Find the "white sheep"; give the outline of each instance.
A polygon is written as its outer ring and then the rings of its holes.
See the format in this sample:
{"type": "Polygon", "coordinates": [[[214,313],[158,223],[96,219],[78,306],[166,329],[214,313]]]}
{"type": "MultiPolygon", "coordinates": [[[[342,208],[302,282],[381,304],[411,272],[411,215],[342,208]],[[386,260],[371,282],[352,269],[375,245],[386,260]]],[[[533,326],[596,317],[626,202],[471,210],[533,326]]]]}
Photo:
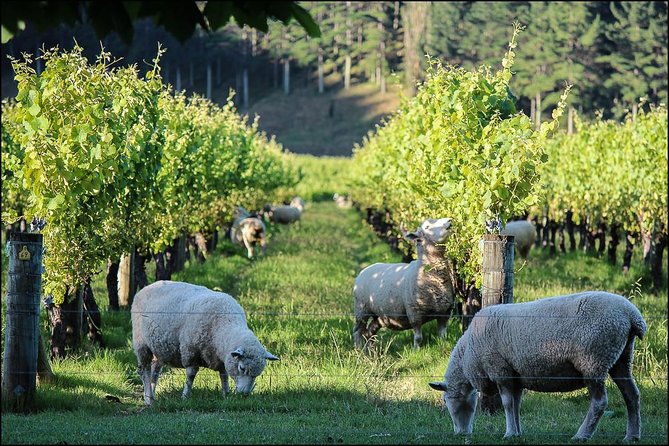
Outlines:
{"type": "Polygon", "coordinates": [[[282,205],[280,206],[276,206],[271,208],[267,214],[272,222],[277,223],[284,224],[288,224],[293,223],[299,221],[301,217],[301,213],[299,209],[293,206],[287,205],[282,205]]]}
{"type": "Polygon", "coordinates": [[[591,437],[607,405],[606,376],[610,375],[620,390],[626,403],[628,418],[625,440],[638,440],[640,436],[640,413],[639,391],[631,374],[635,335],[641,339],[647,330],[646,324],[638,309],[623,296],[601,291],[591,291],[568,295],[551,297],[525,303],[492,305],[479,311],[452,351],[443,382],[431,382],[430,387],[444,392],[443,399],[452,419],[455,433],[471,434],[477,399],[476,391],[490,394],[499,391],[506,416],[506,438],[521,435],[519,411],[523,389],[544,392],[565,392],[587,387],[590,395],[590,408],[580,428],[572,439],[583,440],[591,437]]]}
{"type": "Polygon", "coordinates": [[[334,193],[333,198],[333,199],[338,207],[343,208],[348,208],[352,207],[352,203],[349,197],[344,195],[341,195],[337,193],[334,193]]]}
{"type": "Polygon", "coordinates": [[[353,288],[355,321],[352,337],[356,348],[363,348],[382,326],[396,330],[414,329],[414,349],[419,348],[422,338],[422,325],[436,318],[438,326],[438,334],[443,338],[446,334],[447,323],[454,305],[454,295],[452,283],[452,269],[449,261],[444,258],[444,242],[451,232],[451,218],[446,218],[425,220],[416,231],[404,234],[405,238],[416,245],[417,259],[409,263],[376,263],[363,269],[357,277],[353,288]]]}
{"type": "Polygon", "coordinates": [[[298,196],[294,196],[290,203],[290,206],[296,207],[301,213],[304,212],[305,204],[304,200],[300,197],[298,196]]]}
{"type": "Polygon", "coordinates": [[[528,255],[534,243],[536,236],[536,230],[533,224],[526,220],[508,221],[505,227],[501,232],[500,235],[513,235],[516,248],[521,257],[526,258],[528,255]]]}
{"type": "Polygon", "coordinates": [[[249,259],[253,258],[254,250],[256,244],[260,244],[263,255],[266,251],[266,228],[264,223],[261,218],[253,217],[243,207],[236,207],[233,215],[235,218],[230,229],[230,238],[232,242],[240,246],[246,247],[247,251],[247,256],[249,259]]]}
{"type": "Polygon", "coordinates": [[[212,291],[204,287],[181,282],[158,281],[140,290],[135,296],[131,312],[133,348],[138,361],[139,373],[143,383],[145,404],[150,406],[154,398],[157,381],[163,365],[186,369],[186,380],[182,396],[186,398],[190,393],[194,379],[200,367],[206,367],[219,372],[224,397],[229,392],[228,375],[234,379],[237,393],[248,394],[253,390],[256,377],[260,375],[265,367],[266,361],[280,359],[267,351],[248,327],[244,310],[233,297],[225,293],[212,291]]]}

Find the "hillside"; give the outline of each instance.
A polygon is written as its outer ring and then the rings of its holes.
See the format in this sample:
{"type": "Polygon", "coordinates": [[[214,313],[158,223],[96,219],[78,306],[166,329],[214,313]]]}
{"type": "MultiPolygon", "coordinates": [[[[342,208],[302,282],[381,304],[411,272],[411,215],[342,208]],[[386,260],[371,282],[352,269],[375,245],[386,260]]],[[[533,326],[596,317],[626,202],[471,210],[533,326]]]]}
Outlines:
{"type": "Polygon", "coordinates": [[[260,115],[260,128],[269,134],[276,135],[277,140],[287,149],[293,152],[332,156],[350,156],[355,143],[360,143],[369,130],[373,130],[375,125],[398,108],[400,101],[398,90],[395,86],[389,86],[388,93],[382,94],[374,84],[359,84],[351,87],[348,91],[336,88],[319,95],[314,87],[295,88],[289,95],[285,95],[282,90],[275,91],[251,105],[248,112],[249,116],[260,115]]]}

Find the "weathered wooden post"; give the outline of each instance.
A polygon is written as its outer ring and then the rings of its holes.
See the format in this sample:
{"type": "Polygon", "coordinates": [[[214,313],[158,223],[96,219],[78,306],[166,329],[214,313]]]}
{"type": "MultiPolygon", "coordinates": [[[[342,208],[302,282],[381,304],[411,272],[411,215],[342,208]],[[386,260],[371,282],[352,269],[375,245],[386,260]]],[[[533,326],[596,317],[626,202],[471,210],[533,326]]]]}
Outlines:
{"type": "MultiPolygon", "coordinates": [[[[514,249],[515,245],[514,236],[509,235],[485,234],[482,241],[483,274],[482,295],[482,307],[513,302],[514,262],[514,249]]],[[[479,398],[479,409],[494,414],[502,409],[500,393],[488,394],[480,393],[479,398]]]]}
{"type": "Polygon", "coordinates": [[[5,334],[5,344],[2,383],[2,402],[3,410],[26,412],[32,408],[36,389],[37,369],[39,346],[39,314],[40,306],[43,242],[43,234],[11,232],[8,240],[9,254],[7,292],[7,308],[5,334]]]}

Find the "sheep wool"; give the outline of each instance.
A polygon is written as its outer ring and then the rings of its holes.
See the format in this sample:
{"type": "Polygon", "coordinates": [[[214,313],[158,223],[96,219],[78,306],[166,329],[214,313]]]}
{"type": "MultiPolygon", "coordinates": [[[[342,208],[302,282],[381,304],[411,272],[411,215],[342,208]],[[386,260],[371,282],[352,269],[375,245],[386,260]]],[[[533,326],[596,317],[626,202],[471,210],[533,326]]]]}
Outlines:
{"type": "Polygon", "coordinates": [[[602,291],[589,291],[575,294],[551,297],[525,303],[492,305],[478,312],[452,352],[443,381],[430,383],[431,388],[445,392],[443,397],[452,419],[455,433],[471,434],[477,399],[476,391],[489,395],[499,390],[506,417],[505,438],[522,435],[519,413],[522,391],[526,389],[542,392],[566,392],[587,387],[590,395],[590,406],[584,421],[572,439],[583,440],[592,436],[607,405],[606,379],[609,374],[622,394],[626,404],[628,419],[625,441],[640,439],[640,403],[639,392],[631,373],[635,337],[642,339],[648,327],[639,311],[626,297],[602,291]]]}
{"type": "Polygon", "coordinates": [[[252,259],[254,255],[255,245],[260,244],[263,254],[266,254],[266,227],[261,218],[241,215],[234,220],[230,230],[230,238],[232,242],[240,246],[246,247],[247,251],[247,258],[252,259]]]}
{"type": "Polygon", "coordinates": [[[143,383],[145,405],[151,405],[154,398],[156,385],[163,365],[186,369],[186,381],[182,396],[188,398],[196,375],[200,367],[205,367],[219,372],[224,397],[229,391],[228,376],[233,378],[238,393],[247,394],[253,390],[255,380],[263,371],[267,361],[280,359],[267,351],[248,327],[244,310],[233,297],[225,293],[212,291],[205,287],[181,282],[158,281],[138,291],[135,296],[131,311],[133,348],[138,361],[139,373],[143,383]]]}
{"type": "Polygon", "coordinates": [[[299,221],[301,217],[301,213],[299,209],[293,206],[285,205],[273,207],[269,213],[270,220],[275,223],[288,224],[299,221]]]}
{"type": "Polygon", "coordinates": [[[406,239],[416,244],[417,259],[409,263],[376,263],[362,270],[356,279],[353,288],[355,323],[352,335],[355,348],[364,348],[381,327],[397,330],[414,329],[414,349],[418,349],[422,341],[422,325],[436,318],[438,326],[438,333],[443,338],[446,334],[446,326],[454,305],[454,294],[452,284],[452,271],[450,263],[445,259],[443,241],[451,234],[451,218],[426,219],[416,231],[404,234],[406,239]]]}
{"type": "Polygon", "coordinates": [[[526,258],[528,255],[536,239],[536,230],[533,224],[526,220],[509,221],[501,232],[501,235],[513,235],[516,248],[521,257],[526,258]]]}

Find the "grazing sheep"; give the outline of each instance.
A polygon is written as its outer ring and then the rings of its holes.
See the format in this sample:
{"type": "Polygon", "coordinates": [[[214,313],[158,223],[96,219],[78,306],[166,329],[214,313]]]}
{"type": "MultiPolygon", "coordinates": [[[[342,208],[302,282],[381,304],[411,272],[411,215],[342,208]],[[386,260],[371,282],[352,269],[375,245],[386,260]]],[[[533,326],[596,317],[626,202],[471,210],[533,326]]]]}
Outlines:
{"type": "Polygon", "coordinates": [[[304,200],[300,197],[299,196],[295,196],[290,202],[290,206],[296,207],[301,213],[304,212],[305,204],[304,200]]]}
{"type": "Polygon", "coordinates": [[[509,221],[501,232],[501,235],[513,235],[516,248],[521,257],[526,258],[528,255],[530,250],[534,243],[536,236],[536,230],[533,224],[526,220],[509,221]]]}
{"type": "Polygon", "coordinates": [[[249,259],[253,258],[254,250],[256,244],[260,244],[263,255],[266,251],[266,228],[264,223],[260,217],[251,216],[243,207],[237,207],[233,214],[235,218],[230,230],[230,237],[232,242],[240,246],[246,247],[247,251],[247,256],[249,259]]]}
{"type": "Polygon", "coordinates": [[[525,303],[495,305],[484,308],[475,315],[470,325],[454,347],[443,381],[430,383],[431,388],[445,392],[443,397],[452,419],[455,433],[471,434],[477,401],[476,390],[488,394],[499,391],[506,415],[506,438],[521,435],[519,411],[522,391],[526,389],[542,392],[565,392],[587,387],[590,395],[590,408],[580,428],[572,439],[581,440],[591,438],[607,405],[606,374],[610,375],[620,390],[626,403],[628,418],[625,440],[640,440],[640,425],[639,392],[631,373],[635,337],[642,338],[647,329],[645,321],[637,308],[623,296],[600,291],[591,291],[568,295],[551,297],[525,303]]]}
{"type": "Polygon", "coordinates": [[[138,291],[135,296],[131,311],[133,346],[139,365],[139,373],[143,383],[145,404],[150,405],[154,398],[157,381],[163,364],[186,369],[186,381],[182,396],[188,398],[195,377],[200,367],[206,367],[219,372],[224,396],[229,392],[228,375],[233,378],[238,393],[249,394],[253,389],[256,377],[261,374],[268,360],[280,359],[267,351],[248,327],[244,311],[235,299],[228,294],[212,291],[204,287],[181,282],[158,281],[138,291]]]}
{"type": "Polygon", "coordinates": [[[287,205],[282,205],[280,206],[273,207],[269,210],[268,215],[271,221],[275,223],[288,224],[299,221],[301,217],[301,213],[299,209],[293,206],[287,205]]]}
{"type": "Polygon", "coordinates": [[[352,202],[348,196],[340,195],[336,192],[333,196],[333,199],[338,207],[343,208],[349,208],[352,206],[352,202]]]}
{"type": "Polygon", "coordinates": [[[362,270],[356,279],[353,290],[354,300],[355,325],[353,331],[353,341],[356,348],[363,348],[382,326],[397,330],[414,329],[414,349],[419,348],[422,338],[422,325],[436,318],[440,337],[446,336],[446,326],[454,304],[454,296],[452,284],[452,271],[450,262],[444,259],[444,246],[441,245],[451,232],[451,218],[426,219],[415,232],[404,233],[404,237],[416,245],[417,259],[409,263],[376,263],[362,270]],[[372,319],[367,327],[367,321],[372,319]]]}

